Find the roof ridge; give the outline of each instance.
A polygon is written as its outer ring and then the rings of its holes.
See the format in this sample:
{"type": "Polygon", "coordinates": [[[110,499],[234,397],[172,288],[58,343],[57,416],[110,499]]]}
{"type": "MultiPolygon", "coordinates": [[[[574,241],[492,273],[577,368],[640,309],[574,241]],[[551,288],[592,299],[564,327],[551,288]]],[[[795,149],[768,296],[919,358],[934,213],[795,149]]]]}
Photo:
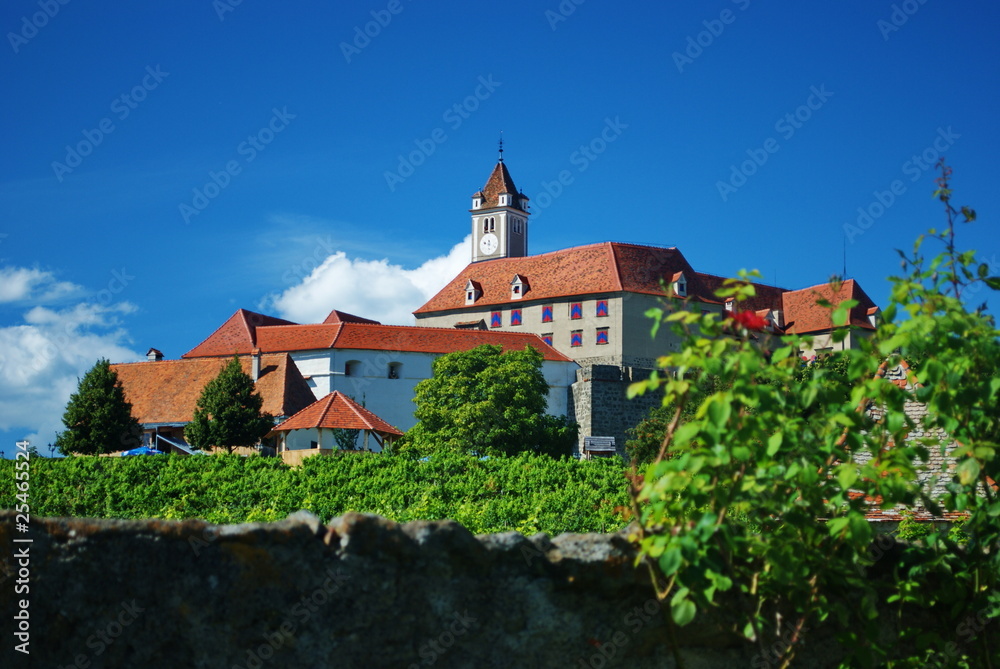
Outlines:
{"type": "Polygon", "coordinates": [[[345,396],[344,398],[347,406],[364,424],[368,426],[369,430],[378,429],[372,424],[371,420],[360,411],[361,407],[356,402],[345,396]]]}
{"type": "Polygon", "coordinates": [[[621,271],[617,255],[615,251],[615,246],[613,242],[608,241],[606,243],[610,252],[611,258],[613,276],[615,289],[621,291],[625,289],[621,278],[621,271]]]}
{"type": "Polygon", "coordinates": [[[321,423],[326,421],[331,412],[340,392],[335,390],[328,394],[325,399],[326,403],[320,415],[318,422],[321,423]]]}

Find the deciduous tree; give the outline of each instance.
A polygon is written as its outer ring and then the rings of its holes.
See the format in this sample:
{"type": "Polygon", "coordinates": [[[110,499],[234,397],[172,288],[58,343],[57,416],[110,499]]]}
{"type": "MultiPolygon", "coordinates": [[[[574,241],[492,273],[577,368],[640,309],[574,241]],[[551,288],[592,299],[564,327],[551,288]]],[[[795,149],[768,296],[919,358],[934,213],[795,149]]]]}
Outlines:
{"type": "Polygon", "coordinates": [[[563,418],[546,415],[548,386],[542,373],[542,354],[530,347],[505,353],[496,345],[484,345],[471,350],[443,355],[433,362],[433,377],[417,384],[414,401],[418,405],[414,415],[420,422],[407,433],[406,449],[422,452],[431,452],[441,449],[490,455],[513,454],[525,451],[569,456],[578,431],[576,425],[563,418]]]}

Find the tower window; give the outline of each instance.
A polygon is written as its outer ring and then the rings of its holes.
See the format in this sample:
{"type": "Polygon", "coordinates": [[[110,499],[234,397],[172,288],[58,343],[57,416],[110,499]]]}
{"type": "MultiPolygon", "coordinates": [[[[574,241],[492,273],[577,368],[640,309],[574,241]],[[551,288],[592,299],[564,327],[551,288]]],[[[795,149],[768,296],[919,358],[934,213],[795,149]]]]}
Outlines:
{"type": "Polygon", "coordinates": [[[520,326],[522,323],[522,309],[511,309],[510,322],[511,326],[520,326]]]}
{"type": "Polygon", "coordinates": [[[553,318],[553,308],[550,304],[542,307],[542,319],[541,319],[543,323],[548,322],[552,322],[553,318]]]}
{"type": "Polygon", "coordinates": [[[401,378],[402,372],[402,363],[394,362],[396,363],[390,363],[388,369],[388,379],[397,379],[401,378]]]}
{"type": "Polygon", "coordinates": [[[572,303],[570,307],[570,318],[575,320],[578,319],[582,319],[582,303],[576,302],[578,303],[572,303]]]}
{"type": "Polygon", "coordinates": [[[495,231],[495,218],[490,216],[489,221],[489,231],[495,231]]]}
{"type": "Polygon", "coordinates": [[[598,300],[596,304],[596,317],[606,317],[609,315],[608,306],[608,300],[598,300]]]}
{"type": "Polygon", "coordinates": [[[551,346],[553,342],[553,333],[546,333],[541,335],[541,336],[543,340],[546,344],[551,346]]]}
{"type": "Polygon", "coordinates": [[[576,330],[571,332],[571,347],[582,347],[582,330],[576,330]]]}
{"type": "Polygon", "coordinates": [[[490,326],[492,328],[498,328],[502,326],[502,311],[491,311],[490,326]]]}
{"type": "Polygon", "coordinates": [[[609,343],[609,328],[605,327],[601,328],[597,328],[596,335],[596,344],[601,345],[605,345],[609,343]]]}

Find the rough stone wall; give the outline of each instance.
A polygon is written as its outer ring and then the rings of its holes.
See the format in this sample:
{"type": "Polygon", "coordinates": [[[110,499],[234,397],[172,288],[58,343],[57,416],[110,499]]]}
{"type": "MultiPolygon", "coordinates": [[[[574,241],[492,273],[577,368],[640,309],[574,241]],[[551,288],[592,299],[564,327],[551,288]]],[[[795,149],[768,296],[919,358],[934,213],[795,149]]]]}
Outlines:
{"type": "Polygon", "coordinates": [[[660,403],[662,395],[658,393],[648,394],[631,399],[627,397],[628,386],[632,383],[649,377],[651,369],[607,364],[597,364],[590,361],[577,372],[577,380],[572,387],[575,418],[581,427],[579,448],[583,449],[583,436],[614,436],[617,449],[620,455],[625,456],[626,430],[635,426],[647,415],[650,409],[660,403]]]}
{"type": "MultiPolygon", "coordinates": [[[[375,516],[348,514],[325,526],[305,511],[279,523],[213,527],[199,521],[96,521],[81,519],[33,519],[29,533],[16,533],[13,513],[1,512],[0,539],[4,546],[29,547],[30,593],[15,596],[13,584],[19,568],[10,550],[3,553],[4,582],[0,588],[3,639],[0,667],[188,667],[192,668],[327,667],[672,667],[663,614],[624,535],[539,535],[528,539],[516,533],[476,537],[452,521],[397,524],[375,516]],[[30,657],[15,651],[12,629],[20,598],[28,598],[30,657]],[[13,538],[31,538],[31,544],[11,544],[13,538]]],[[[734,637],[712,622],[684,633],[687,667],[749,666],[749,657],[734,637]]]]}

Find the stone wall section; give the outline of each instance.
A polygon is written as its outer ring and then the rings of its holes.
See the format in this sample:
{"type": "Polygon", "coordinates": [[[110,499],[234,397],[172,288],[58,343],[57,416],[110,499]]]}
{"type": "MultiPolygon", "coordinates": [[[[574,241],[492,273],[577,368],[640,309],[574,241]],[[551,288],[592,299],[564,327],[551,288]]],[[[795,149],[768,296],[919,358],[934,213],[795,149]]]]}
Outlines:
{"type": "MultiPolygon", "coordinates": [[[[20,531],[14,512],[0,510],[0,542],[17,550],[0,552],[0,667],[253,669],[330,667],[487,669],[571,667],[650,669],[676,667],[667,621],[669,607],[658,602],[627,533],[525,537],[516,532],[476,537],[454,521],[395,523],[376,516],[349,513],[324,524],[304,510],[278,523],[219,526],[197,521],[138,521],[32,518],[29,531],[20,531]],[[27,630],[29,656],[16,651],[18,626],[27,630]],[[16,594],[14,584],[24,577],[31,589],[16,594]],[[24,626],[14,617],[27,610],[24,626]]],[[[675,633],[677,649],[687,669],[775,666],[735,633],[737,603],[717,594],[718,607],[675,633]]],[[[793,666],[820,669],[837,666],[846,649],[836,640],[840,623],[833,622],[810,630],[793,666]]],[[[895,606],[878,620],[888,639],[898,635],[900,623],[954,636],[954,629],[937,629],[934,612],[916,611],[917,619],[899,621],[895,606]]]]}
{"type": "Polygon", "coordinates": [[[651,372],[651,368],[624,366],[620,358],[592,358],[580,360],[581,368],[577,372],[577,379],[571,388],[574,411],[572,417],[580,424],[580,437],[578,448],[582,452],[584,436],[614,436],[618,453],[624,458],[628,430],[643,420],[653,406],[658,406],[662,398],[662,393],[650,393],[630,399],[627,395],[628,386],[633,382],[647,379],[651,372]]]}

